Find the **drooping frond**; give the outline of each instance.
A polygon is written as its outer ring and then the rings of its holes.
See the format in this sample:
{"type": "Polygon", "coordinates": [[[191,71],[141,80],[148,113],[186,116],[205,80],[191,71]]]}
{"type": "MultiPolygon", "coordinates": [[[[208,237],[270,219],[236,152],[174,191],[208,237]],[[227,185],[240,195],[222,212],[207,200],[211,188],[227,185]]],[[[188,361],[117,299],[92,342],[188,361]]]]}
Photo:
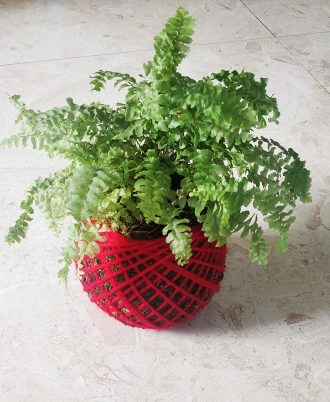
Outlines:
{"type": "Polygon", "coordinates": [[[191,245],[192,241],[191,229],[189,225],[189,219],[176,219],[171,220],[169,224],[164,227],[163,232],[166,237],[166,242],[170,244],[170,248],[172,252],[175,256],[178,265],[183,266],[187,263],[192,255],[191,245]]]}
{"type": "Polygon", "coordinates": [[[142,165],[141,165],[135,177],[136,181],[134,187],[139,208],[143,214],[147,222],[163,223],[172,209],[171,204],[174,200],[176,196],[175,192],[171,188],[171,179],[169,166],[161,162],[154,152],[149,152],[142,165]]]}
{"type": "Polygon", "coordinates": [[[70,168],[66,168],[48,177],[44,178],[39,177],[27,191],[24,200],[21,202],[20,207],[23,211],[23,212],[12,227],[10,227],[5,240],[10,243],[20,242],[26,235],[29,223],[32,221],[34,212],[33,204],[35,204],[40,207],[50,228],[57,232],[61,220],[66,214],[65,201],[66,195],[65,191],[67,188],[65,182],[69,178],[71,173],[70,168]]]}

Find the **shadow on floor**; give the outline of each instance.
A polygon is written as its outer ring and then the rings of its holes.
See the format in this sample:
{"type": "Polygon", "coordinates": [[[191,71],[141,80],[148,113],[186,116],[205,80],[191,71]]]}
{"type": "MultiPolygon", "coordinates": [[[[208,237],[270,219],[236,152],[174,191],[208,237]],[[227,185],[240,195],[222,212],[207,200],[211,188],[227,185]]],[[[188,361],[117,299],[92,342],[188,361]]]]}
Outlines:
{"type": "Polygon", "coordinates": [[[295,326],[316,325],[321,326],[326,324],[330,314],[330,258],[316,242],[304,243],[298,238],[290,245],[288,254],[273,254],[267,267],[260,267],[249,262],[248,251],[234,244],[230,249],[227,264],[227,271],[220,291],[206,308],[194,319],[169,330],[182,334],[229,334],[241,336],[252,331],[256,332],[261,329],[283,326],[285,330],[290,327],[295,326]]]}

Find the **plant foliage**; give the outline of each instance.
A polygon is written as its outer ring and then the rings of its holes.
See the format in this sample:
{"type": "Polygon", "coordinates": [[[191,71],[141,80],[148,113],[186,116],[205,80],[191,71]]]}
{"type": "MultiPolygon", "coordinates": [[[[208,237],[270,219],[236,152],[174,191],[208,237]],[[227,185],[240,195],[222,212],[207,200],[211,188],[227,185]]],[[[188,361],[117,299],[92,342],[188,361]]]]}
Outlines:
{"type": "Polygon", "coordinates": [[[58,233],[63,218],[70,215],[73,219],[68,245],[63,252],[64,267],[59,273],[65,279],[72,260],[80,261],[85,254],[92,256],[98,251],[97,241],[102,241],[101,228],[110,227],[129,236],[141,223],[162,225],[166,240],[180,265],[185,265],[191,256],[191,231],[188,210],[200,224],[209,241],[216,241],[220,247],[234,231],[250,238],[250,253],[252,260],[262,264],[266,264],[268,251],[259,220],[262,215],[271,229],[279,233],[280,249],[284,252],[286,235],[294,219],[293,212],[296,201],[309,202],[310,177],[304,163],[292,149],[286,149],[277,142],[255,134],[253,130],[265,128],[268,122],[278,122],[279,113],[276,99],[266,93],[267,79],[262,78],[258,81],[252,73],[222,70],[197,81],[179,73],[176,69],[188,52],[193,32],[194,22],[185,9],[179,8],[154,40],[155,57],[143,66],[145,74],[138,80],[128,74],[109,71],[97,71],[92,77],[91,86],[96,91],[102,90],[109,79],[120,89],[126,88],[126,102],[113,108],[107,104],[95,103],[78,105],[70,98],[65,106],[44,111],[29,110],[18,96],[11,97],[19,112],[17,121],[21,132],[2,141],[1,146],[32,144],[33,148],[45,150],[50,156],[59,155],[70,161],[69,167],[47,178],[39,178],[28,191],[21,205],[23,212],[9,232],[6,239],[9,243],[20,241],[25,235],[36,204],[41,208],[51,229],[58,233]]]}

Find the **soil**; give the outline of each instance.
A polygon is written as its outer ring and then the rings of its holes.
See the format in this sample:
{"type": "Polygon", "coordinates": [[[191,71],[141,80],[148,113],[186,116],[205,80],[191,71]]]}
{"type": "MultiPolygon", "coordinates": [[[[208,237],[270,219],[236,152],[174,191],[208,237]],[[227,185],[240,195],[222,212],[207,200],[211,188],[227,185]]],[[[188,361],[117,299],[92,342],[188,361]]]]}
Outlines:
{"type": "MultiPolygon", "coordinates": [[[[135,225],[126,235],[126,237],[131,239],[138,240],[148,240],[160,237],[162,236],[162,231],[165,225],[159,225],[152,223],[147,224],[146,222],[142,222],[135,225]]],[[[196,224],[197,222],[194,212],[191,208],[187,207],[183,212],[179,218],[185,218],[189,219],[190,225],[196,224]]],[[[176,173],[171,175],[172,184],[171,188],[175,191],[180,188],[183,177],[176,173]]]]}
{"type": "MultiPolygon", "coordinates": [[[[163,236],[162,231],[165,225],[160,225],[153,223],[148,224],[145,222],[141,222],[140,224],[134,225],[134,228],[126,234],[126,237],[131,239],[138,240],[148,240],[157,238],[163,236]]],[[[197,222],[196,218],[192,209],[188,208],[180,215],[180,218],[185,218],[189,219],[190,226],[196,224],[197,222]]]]}

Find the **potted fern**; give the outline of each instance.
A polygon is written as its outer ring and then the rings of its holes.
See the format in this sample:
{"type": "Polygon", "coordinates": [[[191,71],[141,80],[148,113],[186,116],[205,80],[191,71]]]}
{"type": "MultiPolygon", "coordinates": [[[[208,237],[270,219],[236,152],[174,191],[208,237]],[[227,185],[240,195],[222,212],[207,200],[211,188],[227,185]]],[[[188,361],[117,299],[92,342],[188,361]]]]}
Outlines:
{"type": "Polygon", "coordinates": [[[103,310],[129,325],[147,328],[165,328],[195,315],[219,288],[224,269],[226,239],[235,232],[250,237],[250,254],[252,261],[266,265],[268,249],[259,220],[262,216],[271,229],[279,233],[279,251],[286,251],[286,235],[294,220],[293,211],[297,201],[309,202],[310,177],[304,163],[292,149],[286,149],[277,142],[255,134],[253,129],[263,129],[268,122],[278,122],[279,112],[276,99],[266,93],[267,79],[256,80],[253,73],[222,70],[196,81],[179,73],[176,68],[188,53],[194,22],[185,9],[179,8],[154,40],[155,55],[153,59],[144,65],[144,74],[137,79],[127,74],[109,71],[98,71],[92,77],[91,86],[99,92],[108,80],[114,80],[114,85],[126,91],[126,101],[113,107],[103,103],[77,104],[70,98],[65,106],[43,111],[29,110],[17,95],[11,98],[18,110],[19,133],[1,141],[1,146],[32,144],[33,148],[45,150],[49,156],[60,155],[70,162],[67,167],[46,178],[38,178],[29,189],[21,205],[23,212],[5,238],[8,243],[18,242],[25,237],[35,204],[43,211],[49,227],[57,233],[61,230],[61,221],[68,216],[72,220],[67,247],[63,251],[62,267],[58,276],[66,281],[70,266],[74,262],[85,291],[103,310]]]}

